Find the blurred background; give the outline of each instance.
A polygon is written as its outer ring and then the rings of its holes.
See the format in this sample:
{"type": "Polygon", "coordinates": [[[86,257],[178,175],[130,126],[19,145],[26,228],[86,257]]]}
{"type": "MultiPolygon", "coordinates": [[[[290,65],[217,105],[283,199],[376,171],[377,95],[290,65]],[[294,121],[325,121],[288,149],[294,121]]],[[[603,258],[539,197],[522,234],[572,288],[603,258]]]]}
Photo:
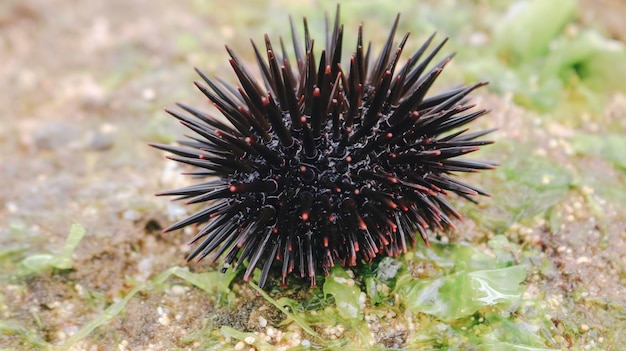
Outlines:
{"type": "MultiPolygon", "coordinates": [[[[0,349],[179,349],[203,347],[221,349],[237,346],[260,329],[250,325],[250,311],[269,304],[247,286],[235,283],[211,297],[181,273],[165,287],[153,279],[173,266],[183,266],[190,232],[161,235],[159,230],[192,210],[153,196],[155,192],[187,184],[178,167],[147,146],[148,142],[172,143],[184,132],[162,109],[180,101],[217,113],[194,87],[194,67],[234,83],[224,47],[226,43],[255,68],[249,38],[261,44],[265,32],[275,41],[282,36],[290,49],[289,15],[302,33],[301,18],[307,15],[313,37],[323,39],[325,12],[333,17],[337,1],[163,1],[2,0],[0,8],[0,248],[0,349]],[[74,246],[67,240],[72,224],[80,224],[87,234],[76,236],[74,246]],[[49,260],[62,252],[69,261],[49,260]]],[[[494,251],[493,237],[505,236],[511,252],[507,265],[525,265],[524,291],[517,291],[522,307],[491,311],[504,317],[490,330],[474,329],[474,338],[464,335],[470,315],[453,321],[434,314],[441,331],[422,319],[423,329],[438,337],[423,339],[415,330],[424,310],[403,316],[404,329],[385,343],[363,315],[351,322],[333,321],[328,324],[354,325],[375,335],[363,340],[347,332],[335,337],[345,344],[367,348],[373,342],[391,348],[417,349],[481,347],[487,349],[625,349],[626,336],[615,331],[626,329],[626,246],[626,152],[626,2],[619,0],[462,0],[341,1],[341,19],[345,27],[344,60],[353,52],[358,25],[364,22],[364,35],[378,52],[397,13],[401,13],[398,33],[412,32],[404,53],[413,52],[432,33],[451,38],[442,53],[458,52],[436,89],[484,80],[491,84],[475,97],[476,102],[493,111],[474,128],[498,128],[495,145],[479,155],[502,164],[498,171],[468,177],[494,195],[477,207],[458,203],[468,220],[442,241],[494,251]],[[541,316],[523,313],[525,305],[541,311],[541,316]],[[507,338],[506,334],[522,328],[530,333],[507,338]]],[[[301,324],[294,329],[266,316],[276,330],[308,337],[301,324]]],[[[275,336],[268,344],[244,341],[247,348],[287,347],[275,336]]],[[[324,339],[324,321],[305,315],[324,339]]],[[[208,263],[190,265],[192,271],[216,270],[208,263]]],[[[372,316],[377,314],[373,295],[367,294],[372,316]]],[[[329,293],[316,291],[320,304],[329,293]]],[[[311,337],[313,345],[333,348],[311,337]]],[[[394,314],[402,316],[405,308],[397,305],[394,314]]]]}

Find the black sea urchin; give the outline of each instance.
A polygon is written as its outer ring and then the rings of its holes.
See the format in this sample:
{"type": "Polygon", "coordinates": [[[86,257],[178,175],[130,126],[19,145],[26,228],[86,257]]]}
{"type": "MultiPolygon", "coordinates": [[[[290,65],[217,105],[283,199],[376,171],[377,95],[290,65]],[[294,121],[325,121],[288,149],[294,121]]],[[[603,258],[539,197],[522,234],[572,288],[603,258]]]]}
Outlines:
{"type": "Polygon", "coordinates": [[[338,12],[331,31],[328,18],[326,46],[317,62],[305,18],[304,51],[291,21],[296,66],[288,59],[282,38],[278,55],[265,35],[267,62],[252,43],[264,84],[260,85],[230,48],[226,48],[240,87],[234,87],[221,80],[214,80],[197,70],[204,83],[194,83],[229,122],[223,121],[183,104],[177,104],[185,113],[166,111],[198,135],[179,142],[183,147],[152,144],[175,155],[169,158],[199,168],[186,174],[209,180],[198,184],[158,194],[177,196],[188,204],[208,202],[209,206],[166,229],[172,231],[191,224],[205,224],[190,243],[201,242],[187,258],[200,260],[217,249],[215,258],[224,257],[223,273],[231,264],[235,270],[244,262],[249,262],[242,278],[247,281],[257,265],[262,267],[259,285],[264,285],[273,266],[281,267],[283,286],[292,270],[310,279],[312,286],[319,269],[326,275],[335,263],[353,267],[360,260],[370,262],[378,255],[398,256],[414,245],[417,232],[428,246],[427,229],[441,231],[454,226],[449,216],[462,219],[445,198],[450,192],[474,202],[471,196],[488,194],[451,176],[457,172],[472,172],[495,167],[492,163],[457,158],[492,142],[477,140],[492,130],[469,133],[463,126],[487,113],[485,109],[477,110],[468,101],[467,95],[485,83],[463,86],[427,98],[427,92],[453,55],[449,55],[431,68],[426,70],[447,39],[425,54],[434,34],[407,61],[396,73],[396,67],[408,36],[408,32],[394,50],[394,37],[398,23],[397,17],[380,55],[371,61],[370,44],[364,52],[362,26],[358,31],[356,51],[350,59],[347,71],[341,65],[343,31],[338,12]]]}

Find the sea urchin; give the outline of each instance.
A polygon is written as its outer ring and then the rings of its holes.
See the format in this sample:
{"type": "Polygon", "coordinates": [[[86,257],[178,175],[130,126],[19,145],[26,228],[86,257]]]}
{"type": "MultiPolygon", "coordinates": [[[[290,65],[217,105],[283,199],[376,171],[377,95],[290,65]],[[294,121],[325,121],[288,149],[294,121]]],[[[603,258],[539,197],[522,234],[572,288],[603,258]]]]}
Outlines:
{"type": "Polygon", "coordinates": [[[346,71],[341,64],[343,31],[338,11],[332,29],[326,19],[327,35],[325,48],[316,62],[314,46],[305,18],[303,50],[292,21],[291,26],[296,62],[289,61],[282,38],[279,55],[265,35],[266,61],[256,45],[252,43],[264,84],[259,84],[229,46],[230,63],[239,81],[238,87],[211,78],[197,70],[204,83],[196,82],[196,86],[226,118],[226,122],[184,104],[177,104],[185,113],[165,110],[195,133],[177,146],[150,144],[172,154],[170,159],[198,168],[185,174],[208,179],[198,184],[157,194],[176,196],[190,204],[207,202],[208,207],[164,229],[168,232],[193,224],[204,225],[190,243],[201,242],[187,258],[200,260],[217,249],[213,259],[224,257],[223,273],[230,265],[234,270],[247,261],[243,279],[248,281],[256,266],[262,267],[259,285],[264,286],[272,266],[281,269],[283,287],[289,274],[294,270],[313,284],[319,270],[327,275],[333,265],[355,266],[361,260],[370,262],[378,255],[397,256],[414,246],[417,232],[428,246],[427,230],[442,231],[454,227],[450,217],[461,218],[445,198],[451,192],[473,202],[472,196],[487,193],[453,178],[455,172],[472,172],[495,167],[492,163],[456,158],[477,150],[491,141],[476,140],[492,131],[469,132],[464,126],[488,112],[468,102],[468,94],[487,83],[459,87],[427,98],[427,92],[454,54],[427,68],[447,39],[426,54],[434,34],[396,71],[397,64],[408,37],[408,32],[396,47],[394,41],[398,17],[378,58],[372,61],[370,45],[364,51],[362,27],[359,27],[355,53],[351,57],[346,71]]]}

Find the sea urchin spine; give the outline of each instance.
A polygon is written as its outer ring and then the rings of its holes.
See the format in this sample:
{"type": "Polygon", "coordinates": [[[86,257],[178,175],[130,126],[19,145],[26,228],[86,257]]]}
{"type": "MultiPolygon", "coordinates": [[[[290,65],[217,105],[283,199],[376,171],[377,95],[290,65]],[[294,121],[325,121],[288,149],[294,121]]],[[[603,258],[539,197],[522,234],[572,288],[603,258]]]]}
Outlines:
{"type": "Polygon", "coordinates": [[[281,269],[283,287],[289,274],[294,271],[314,285],[316,275],[320,270],[326,275],[335,263],[353,267],[361,260],[370,262],[378,255],[397,256],[414,246],[417,232],[428,246],[427,230],[440,231],[455,227],[450,217],[461,218],[445,198],[450,192],[475,203],[473,196],[487,193],[452,177],[457,172],[474,172],[495,167],[492,163],[458,158],[492,142],[478,140],[492,130],[469,133],[464,126],[488,112],[469,103],[468,94],[487,83],[463,86],[427,98],[427,93],[453,55],[449,55],[432,67],[428,67],[447,39],[426,54],[434,34],[396,71],[397,64],[408,37],[408,32],[396,48],[394,41],[398,17],[378,58],[372,61],[370,45],[364,50],[362,26],[358,31],[357,44],[346,71],[341,64],[343,31],[338,12],[331,31],[328,18],[326,46],[317,62],[306,20],[303,50],[292,21],[291,26],[296,62],[294,66],[287,56],[284,43],[280,40],[280,55],[265,35],[266,61],[256,45],[252,43],[264,83],[262,88],[231,49],[226,47],[232,67],[239,81],[238,87],[211,78],[197,70],[204,83],[196,82],[198,88],[226,118],[226,122],[184,104],[177,104],[185,113],[166,111],[198,135],[179,142],[184,147],[150,144],[171,154],[170,159],[198,168],[185,174],[209,180],[194,185],[157,194],[176,196],[190,204],[206,202],[209,206],[167,228],[165,233],[193,224],[204,224],[190,244],[201,242],[187,258],[200,260],[215,250],[214,259],[224,257],[223,273],[230,265],[234,270],[248,261],[243,279],[247,281],[256,267],[262,267],[259,285],[264,286],[272,266],[281,269]]]}

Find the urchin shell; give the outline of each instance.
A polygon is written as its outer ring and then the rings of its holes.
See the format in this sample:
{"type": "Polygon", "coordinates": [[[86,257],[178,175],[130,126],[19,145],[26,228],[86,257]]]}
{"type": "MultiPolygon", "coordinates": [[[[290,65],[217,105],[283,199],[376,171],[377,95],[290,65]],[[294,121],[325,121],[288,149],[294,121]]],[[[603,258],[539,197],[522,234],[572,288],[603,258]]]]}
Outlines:
{"type": "Polygon", "coordinates": [[[429,97],[428,91],[454,54],[450,54],[428,68],[448,38],[427,53],[434,34],[397,70],[397,65],[408,37],[408,32],[396,47],[393,43],[399,17],[395,21],[388,38],[377,59],[371,60],[371,45],[364,49],[362,26],[358,30],[356,49],[345,68],[341,64],[343,31],[338,12],[331,29],[327,18],[326,44],[318,62],[305,18],[304,50],[290,20],[296,61],[290,61],[281,37],[279,55],[265,35],[265,60],[256,45],[252,43],[263,81],[259,83],[232,50],[226,46],[232,67],[239,81],[238,87],[197,71],[203,82],[194,83],[228,121],[214,117],[184,104],[177,104],[184,112],[166,111],[196,134],[174,146],[150,144],[174,155],[169,159],[196,167],[189,175],[207,180],[194,185],[157,194],[175,196],[188,204],[207,203],[207,207],[167,228],[165,233],[193,224],[203,225],[189,244],[199,243],[187,258],[200,260],[215,251],[214,260],[223,256],[224,269],[236,269],[247,261],[243,279],[248,281],[256,266],[262,268],[259,286],[264,286],[273,266],[281,270],[283,286],[289,274],[295,272],[314,283],[319,271],[327,275],[333,265],[355,266],[359,261],[370,262],[379,255],[397,256],[415,245],[417,232],[428,246],[427,230],[440,231],[455,227],[450,217],[461,218],[445,198],[451,193],[474,202],[473,195],[488,195],[479,189],[454,178],[455,173],[494,168],[493,163],[457,158],[492,142],[479,139],[492,130],[469,133],[464,126],[488,112],[469,103],[468,94],[487,83],[462,86],[429,97]]]}

